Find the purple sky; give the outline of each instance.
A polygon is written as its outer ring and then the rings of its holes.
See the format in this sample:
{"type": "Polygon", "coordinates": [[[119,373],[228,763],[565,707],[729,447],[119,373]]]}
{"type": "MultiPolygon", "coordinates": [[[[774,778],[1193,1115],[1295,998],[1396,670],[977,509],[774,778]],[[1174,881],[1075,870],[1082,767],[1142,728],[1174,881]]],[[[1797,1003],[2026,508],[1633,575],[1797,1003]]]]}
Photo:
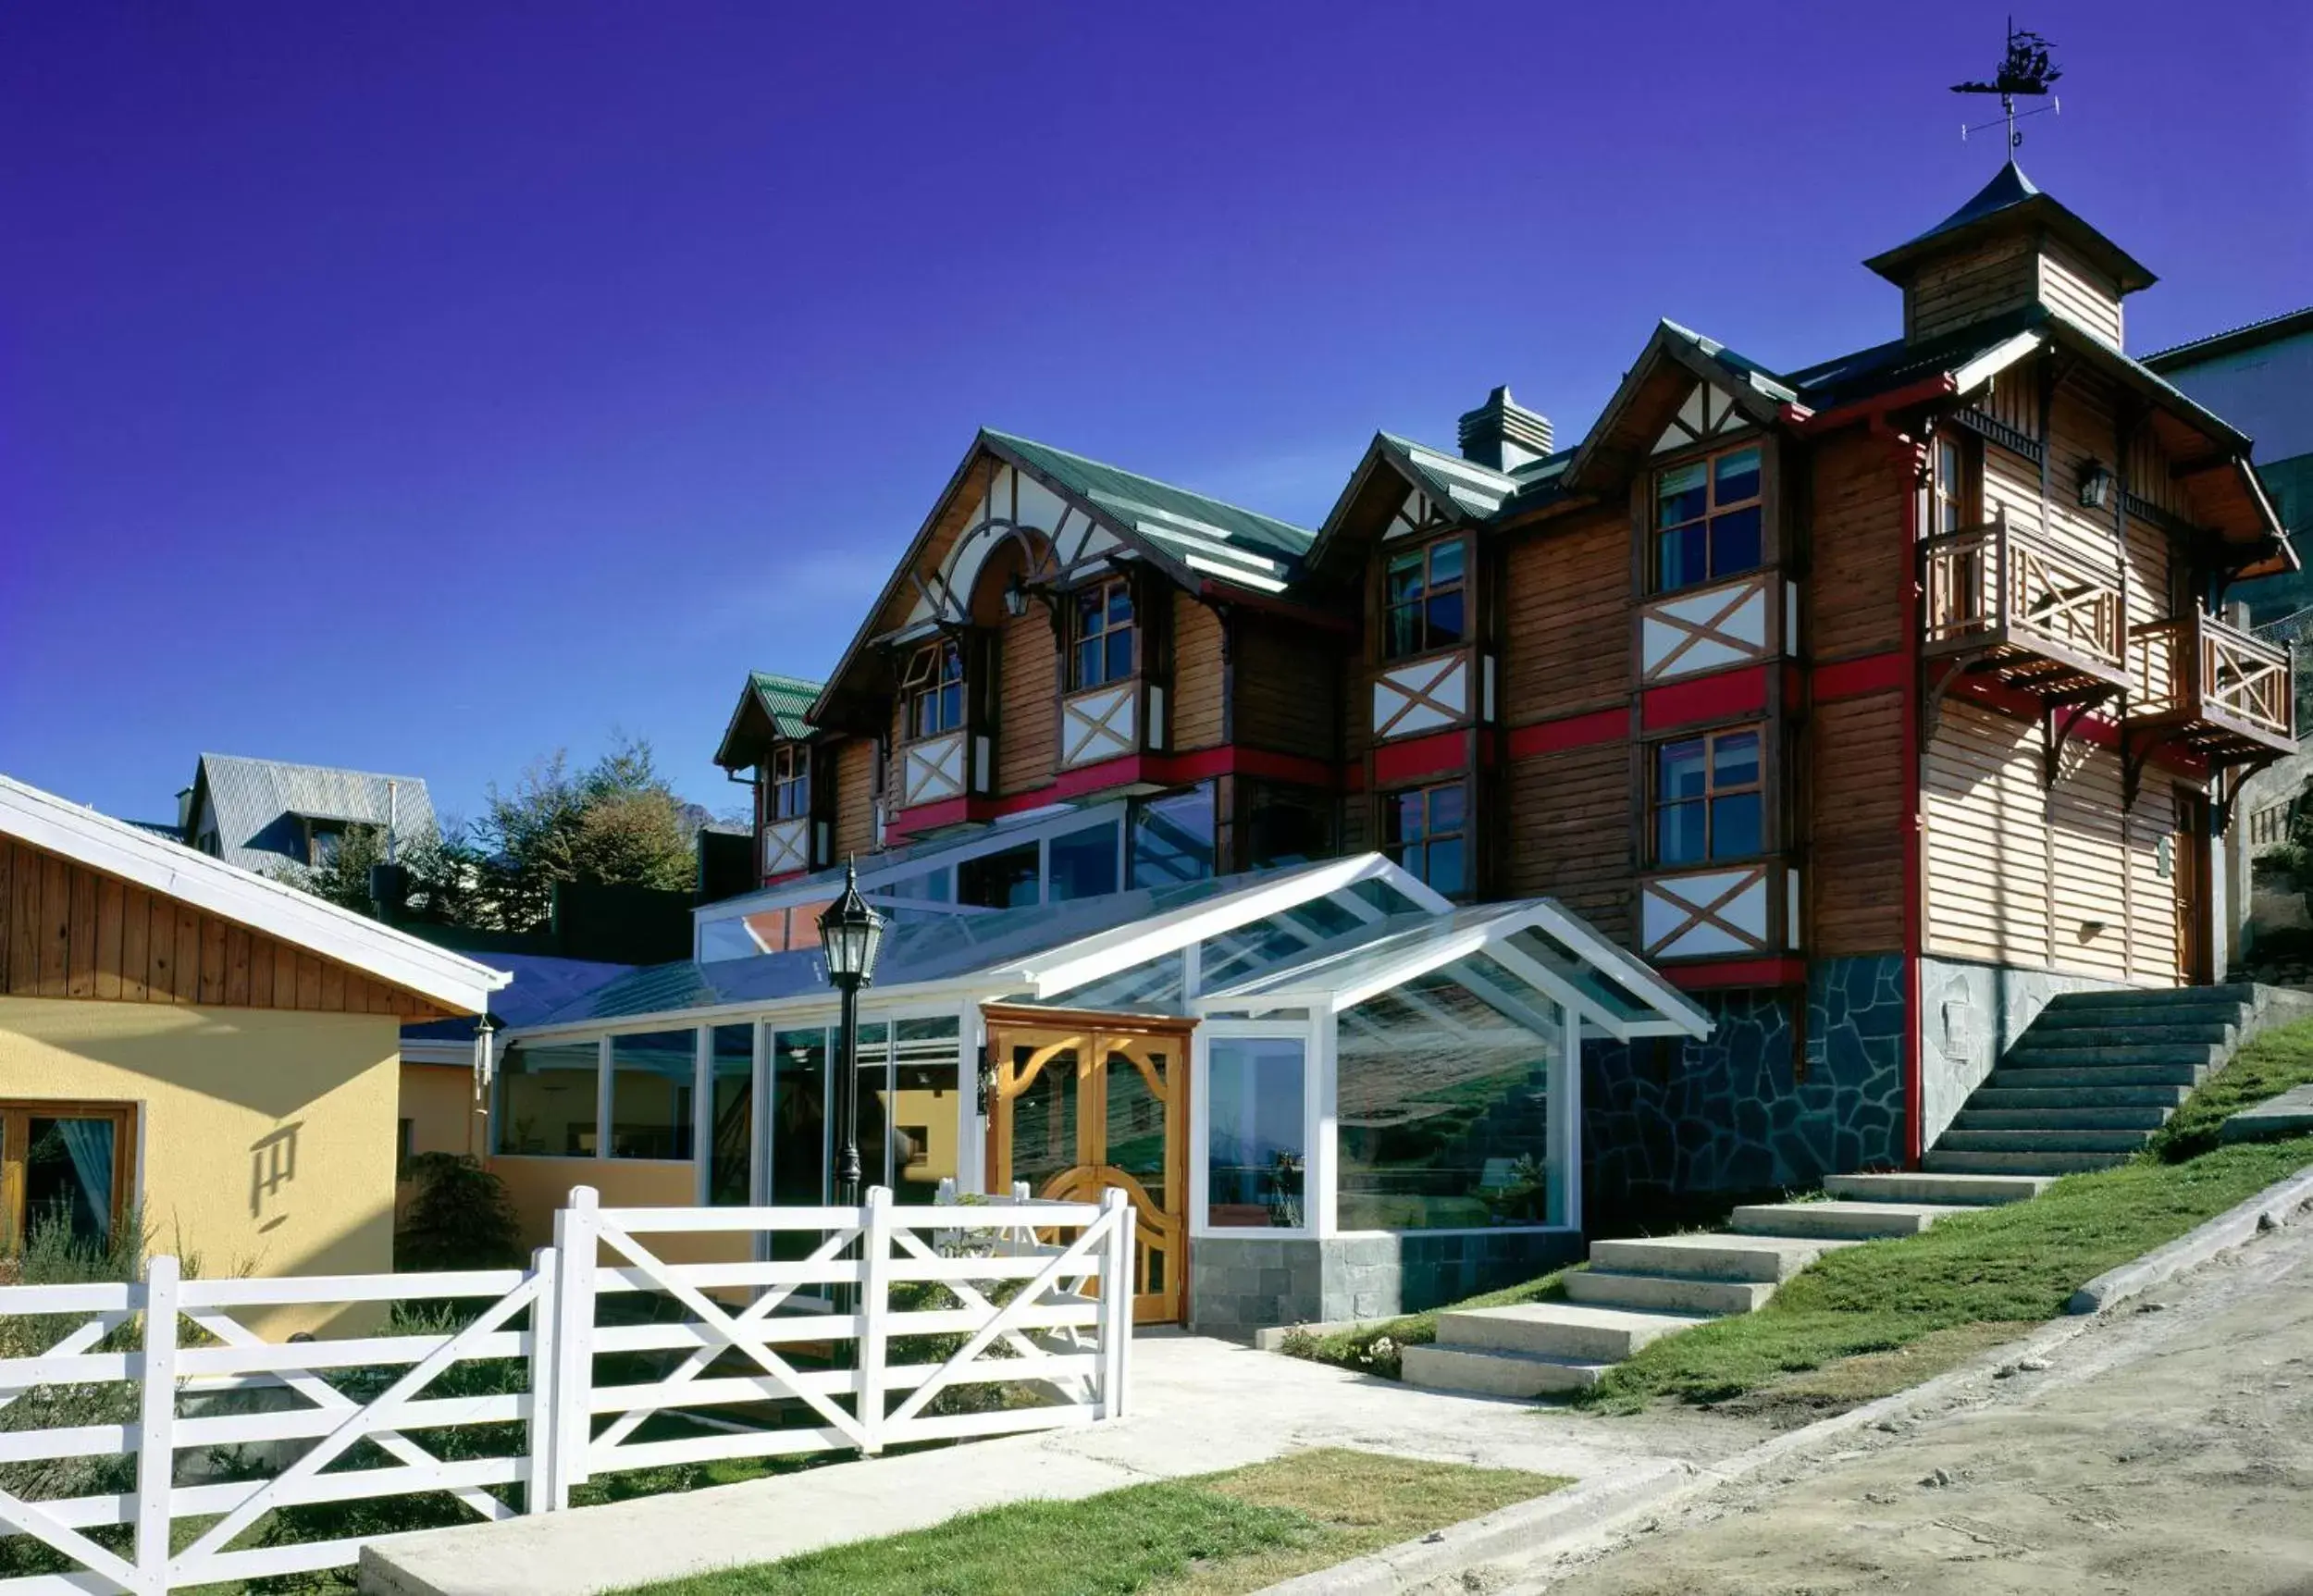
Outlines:
{"type": "MultiPolygon", "coordinates": [[[[1898,296],[1855,263],[1948,213],[1996,168],[1998,135],[1958,142],[1965,103],[1943,86],[1994,68],[2006,6],[869,6],[734,4],[166,5],[31,0],[0,8],[0,770],[117,813],[162,817],[204,749],[424,774],[451,813],[557,747],[590,758],[615,726],[650,737],[684,791],[720,809],[736,798],[708,761],[748,667],[823,672],[983,422],[1315,525],[1378,426],[1451,444],[1453,417],[1502,381],[1577,438],[1663,315],[1777,367],[1892,337],[1898,296]]],[[[2058,42],[2064,112],[2030,122],[2025,169],[2165,278],[2130,308],[2137,353],[2313,301],[2313,22],[2301,4],[2178,6],[2067,0],[2020,16],[2058,42]]]]}

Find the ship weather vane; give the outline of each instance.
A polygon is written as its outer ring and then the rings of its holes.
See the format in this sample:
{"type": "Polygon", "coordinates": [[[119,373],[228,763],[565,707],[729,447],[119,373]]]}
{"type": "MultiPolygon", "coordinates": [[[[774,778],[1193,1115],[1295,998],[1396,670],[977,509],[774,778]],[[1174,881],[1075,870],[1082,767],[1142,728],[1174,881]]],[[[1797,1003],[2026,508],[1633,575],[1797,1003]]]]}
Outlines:
{"type": "MultiPolygon", "coordinates": [[[[2062,73],[2052,62],[2049,42],[2035,31],[2015,29],[2012,17],[2008,21],[2006,55],[1995,78],[1989,81],[1970,81],[1951,85],[1951,93],[1997,95],[2000,100],[2008,146],[2011,151],[2021,145],[2023,138],[2015,126],[2020,119],[2047,112],[2060,112],[2060,104],[2051,90],[2062,73]],[[2018,97],[2047,97],[2048,104],[2021,113],[2015,108],[2018,97]]],[[[1973,126],[1963,125],[1961,132],[1963,142],[1969,134],[1998,124],[1989,121],[1973,126]]]]}

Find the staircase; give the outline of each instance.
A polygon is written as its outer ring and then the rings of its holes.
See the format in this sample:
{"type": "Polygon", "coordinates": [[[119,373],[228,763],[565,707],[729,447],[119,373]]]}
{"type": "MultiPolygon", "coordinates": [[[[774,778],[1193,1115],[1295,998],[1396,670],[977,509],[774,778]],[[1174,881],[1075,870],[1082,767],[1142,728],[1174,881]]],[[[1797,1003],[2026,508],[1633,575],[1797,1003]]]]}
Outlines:
{"type": "Polygon", "coordinates": [[[2245,984],[2150,990],[2084,991],[2058,996],[2047,1004],[1966,1103],[1923,1159],[1929,1171],[2053,1175],[2116,1165],[2139,1151],[2199,1083],[2225,1062],[2237,1045],[2266,1025],[2298,1017],[2307,1010],[2304,996],[2245,984]]]}
{"type": "Polygon", "coordinates": [[[1572,1391],[1593,1384],[1611,1367],[1652,1341],[1721,1316],[1755,1311],[1792,1277],[1831,1250],[1872,1239],[1915,1234],[1953,1212],[2030,1198],[2049,1183],[2046,1176],[1974,1173],[1836,1175],[1824,1181],[1827,1200],[1738,1207],[1727,1232],[1596,1242],[1590,1248],[1590,1268],[1564,1276],[1565,1300],[1441,1313],[1434,1344],[1406,1346],[1403,1355],[1403,1378],[1416,1386],[1522,1398],[1572,1391]]]}

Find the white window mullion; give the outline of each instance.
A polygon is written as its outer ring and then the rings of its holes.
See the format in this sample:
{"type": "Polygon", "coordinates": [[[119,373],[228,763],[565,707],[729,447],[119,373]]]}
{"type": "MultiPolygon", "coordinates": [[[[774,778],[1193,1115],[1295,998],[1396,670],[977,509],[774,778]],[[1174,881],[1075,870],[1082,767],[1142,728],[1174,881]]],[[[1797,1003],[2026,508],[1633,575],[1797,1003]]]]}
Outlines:
{"type": "Polygon", "coordinates": [[[610,1157],[610,1130],[613,1101],[613,1038],[607,1033],[598,1039],[597,1076],[596,1147],[594,1157],[600,1161],[610,1157]]]}

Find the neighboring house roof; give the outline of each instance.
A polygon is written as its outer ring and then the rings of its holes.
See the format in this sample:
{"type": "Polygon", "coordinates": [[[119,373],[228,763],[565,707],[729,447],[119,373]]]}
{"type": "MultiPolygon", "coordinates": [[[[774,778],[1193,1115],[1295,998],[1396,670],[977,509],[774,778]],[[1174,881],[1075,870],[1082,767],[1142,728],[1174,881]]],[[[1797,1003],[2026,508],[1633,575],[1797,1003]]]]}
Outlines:
{"type": "Polygon", "coordinates": [[[749,673],[748,682],[734,711],[713,761],[727,770],[752,764],[761,757],[762,744],[770,740],[798,740],[808,737],[812,730],[806,717],[810,707],[823,689],[823,682],[758,671],[749,673]]]}
{"type": "Polygon", "coordinates": [[[11,779],[0,775],[0,834],[213,914],[464,1013],[477,1013],[509,976],[315,897],[11,779]]]}
{"type": "Polygon", "coordinates": [[[189,824],[198,828],[205,807],[215,814],[219,857],[244,869],[263,871],[288,858],[302,863],[303,821],[308,819],[385,826],[390,818],[401,837],[431,835],[437,827],[429,793],[424,779],[204,752],[197,768],[189,824]]]}
{"type": "Polygon", "coordinates": [[[122,823],[157,836],[178,842],[183,841],[182,830],[175,822],[155,822],[128,819],[122,823]]]}
{"type": "MultiPolygon", "coordinates": [[[[635,966],[529,954],[505,953],[490,956],[512,978],[489,1002],[489,1018],[500,1030],[533,1024],[611,982],[630,973],[635,966]]],[[[476,1022],[469,1016],[404,1025],[402,1029],[402,1056],[405,1062],[470,1064],[476,1022]]]]}
{"type": "Polygon", "coordinates": [[[2209,335],[2143,356],[2143,364],[2153,371],[2164,374],[2290,338],[2313,333],[2313,305],[2209,335]]]}

